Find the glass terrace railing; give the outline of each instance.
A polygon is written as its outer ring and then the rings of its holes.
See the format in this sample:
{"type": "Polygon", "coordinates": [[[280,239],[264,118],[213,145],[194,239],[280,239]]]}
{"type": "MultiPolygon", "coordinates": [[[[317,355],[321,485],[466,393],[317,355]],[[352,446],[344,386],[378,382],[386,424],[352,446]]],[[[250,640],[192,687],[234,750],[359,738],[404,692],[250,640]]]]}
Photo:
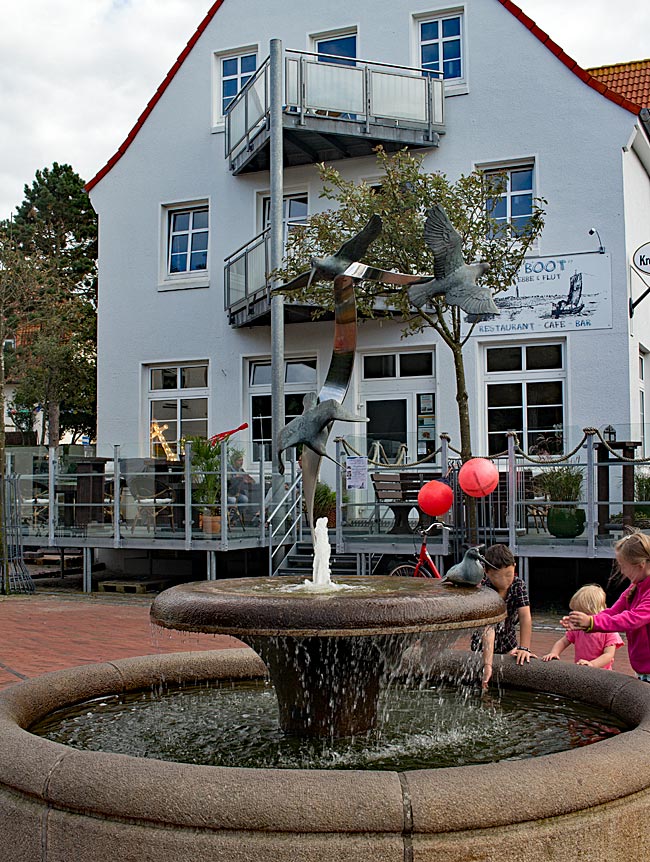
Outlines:
{"type": "MultiPolygon", "coordinates": [[[[285,82],[283,111],[299,116],[300,125],[308,115],[333,117],[340,120],[364,124],[367,133],[373,125],[401,126],[426,130],[430,141],[444,126],[444,80],[420,69],[358,59],[351,65],[337,64],[338,57],[299,51],[285,51],[285,82]]],[[[225,149],[231,168],[239,155],[251,146],[254,139],[267,125],[270,106],[270,61],[268,57],[229,106],[226,115],[225,149]]]]}

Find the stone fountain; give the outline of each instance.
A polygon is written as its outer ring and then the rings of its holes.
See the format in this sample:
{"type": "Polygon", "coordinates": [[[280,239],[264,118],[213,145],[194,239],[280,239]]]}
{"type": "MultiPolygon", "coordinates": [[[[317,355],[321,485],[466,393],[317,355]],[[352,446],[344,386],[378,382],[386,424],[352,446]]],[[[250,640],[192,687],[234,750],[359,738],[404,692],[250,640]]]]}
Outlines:
{"type": "MultiPolygon", "coordinates": [[[[74,749],[31,734],[29,728],[53,711],[99,697],[177,685],[262,679],[270,672],[277,692],[282,728],[291,735],[332,736],[361,733],[376,723],[378,688],[393,673],[405,648],[420,639],[444,638],[503,618],[503,605],[495,592],[413,579],[351,577],[345,589],[310,589],[292,579],[260,578],[183,585],[159,595],[152,606],[152,619],[161,627],[232,633],[256,648],[152,656],[95,664],[50,674],[7,688],[0,696],[0,862],[186,862],[253,862],[329,862],[344,858],[360,862],[458,862],[502,858],[518,862],[564,862],[568,858],[645,860],[650,858],[650,735],[650,686],[620,674],[555,662],[519,667],[510,656],[494,657],[494,683],[558,694],[602,707],[624,720],[631,730],[589,747],[523,760],[453,768],[396,771],[287,769],[212,767],[74,749]]],[[[333,280],[337,298],[335,348],[320,403],[342,402],[353,363],[356,332],[352,280],[347,270],[333,280]]],[[[309,513],[321,454],[307,447],[302,458],[309,513]]],[[[307,416],[290,438],[294,446],[306,429],[317,430],[319,440],[301,440],[321,451],[329,427],[316,428],[318,416],[307,416]]],[[[447,650],[431,673],[466,671],[467,655],[447,650]]],[[[407,284],[417,277],[372,271],[384,281],[407,284]]],[[[338,414],[337,404],[329,404],[327,416],[338,414]]]]}

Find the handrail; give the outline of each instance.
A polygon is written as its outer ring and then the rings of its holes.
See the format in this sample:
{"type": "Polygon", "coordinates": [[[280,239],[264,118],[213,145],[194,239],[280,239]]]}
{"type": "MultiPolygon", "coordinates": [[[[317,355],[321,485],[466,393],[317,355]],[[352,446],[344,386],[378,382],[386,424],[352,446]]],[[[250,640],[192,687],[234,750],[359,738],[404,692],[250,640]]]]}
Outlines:
{"type": "MultiPolygon", "coordinates": [[[[296,54],[318,58],[325,57],[339,61],[352,60],[356,63],[367,65],[380,66],[388,68],[393,68],[402,69],[415,72],[422,76],[423,71],[429,76],[437,75],[439,79],[443,79],[443,73],[435,70],[425,70],[421,68],[387,63],[379,61],[367,60],[358,57],[352,58],[345,58],[338,55],[332,55],[321,52],[311,52],[295,49],[286,49],[286,54],[296,54]]],[[[348,63],[341,63],[338,65],[348,65],[348,63]]]]}

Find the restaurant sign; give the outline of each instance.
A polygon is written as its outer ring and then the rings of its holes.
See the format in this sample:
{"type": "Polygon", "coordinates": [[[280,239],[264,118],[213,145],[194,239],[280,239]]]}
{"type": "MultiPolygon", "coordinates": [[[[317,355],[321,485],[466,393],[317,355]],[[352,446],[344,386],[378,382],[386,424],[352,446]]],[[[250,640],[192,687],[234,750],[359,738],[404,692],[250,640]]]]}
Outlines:
{"type": "Polygon", "coordinates": [[[596,252],[552,257],[525,258],[513,284],[506,290],[493,295],[500,314],[477,319],[468,314],[463,316],[465,332],[471,322],[476,322],[472,335],[478,336],[497,336],[507,334],[526,335],[578,330],[606,329],[612,327],[611,263],[609,254],[596,252]]]}

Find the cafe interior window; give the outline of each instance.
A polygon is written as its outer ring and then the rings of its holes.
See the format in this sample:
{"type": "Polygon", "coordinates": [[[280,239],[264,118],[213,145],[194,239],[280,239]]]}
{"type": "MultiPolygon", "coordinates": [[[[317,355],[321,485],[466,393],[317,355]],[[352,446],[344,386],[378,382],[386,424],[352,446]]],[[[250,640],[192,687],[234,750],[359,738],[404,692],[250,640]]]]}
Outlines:
{"type": "MultiPolygon", "coordinates": [[[[253,452],[253,459],[259,461],[263,456],[264,460],[270,462],[272,457],[271,364],[269,360],[251,361],[249,368],[249,387],[251,403],[251,417],[253,452]]],[[[303,413],[303,397],[309,392],[315,392],[317,388],[317,363],[315,358],[285,360],[285,423],[303,413]]]]}
{"type": "Polygon", "coordinates": [[[149,369],[149,411],[150,449],[152,457],[160,457],[169,460],[177,460],[181,450],[181,441],[189,437],[197,436],[208,437],[208,366],[204,363],[189,364],[160,366],[149,369]]]}
{"type": "Polygon", "coordinates": [[[486,374],[488,455],[496,455],[507,451],[507,432],[516,431],[520,446],[526,451],[533,452],[542,439],[551,454],[562,454],[564,450],[565,408],[565,374],[563,345],[558,343],[533,345],[511,345],[486,349],[486,374]]]}

